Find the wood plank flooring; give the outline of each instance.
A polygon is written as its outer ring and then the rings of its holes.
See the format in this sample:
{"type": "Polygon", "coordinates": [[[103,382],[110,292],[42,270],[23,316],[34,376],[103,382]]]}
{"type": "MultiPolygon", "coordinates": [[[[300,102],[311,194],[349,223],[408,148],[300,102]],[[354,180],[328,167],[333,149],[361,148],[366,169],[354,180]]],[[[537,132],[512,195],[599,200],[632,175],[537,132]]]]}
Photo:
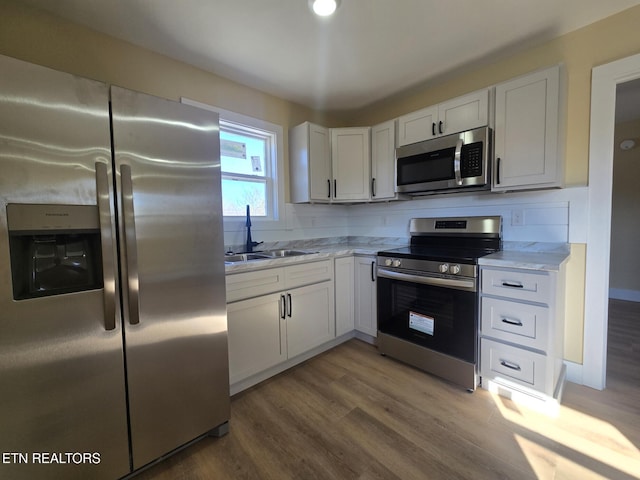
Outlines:
{"type": "MultiPolygon", "coordinates": [[[[640,479],[640,390],[637,334],[623,333],[624,328],[610,318],[611,351],[608,388],[602,392],[573,384],[567,384],[559,416],[552,417],[530,410],[480,389],[471,394],[461,388],[380,355],[374,347],[358,340],[352,340],[233,397],[230,433],[222,438],[206,438],[136,476],[136,480],[313,479],[402,479],[640,479]],[[631,357],[636,366],[627,366],[631,357]]],[[[627,305],[611,306],[620,310],[621,323],[640,325],[640,310],[627,305]]]]}

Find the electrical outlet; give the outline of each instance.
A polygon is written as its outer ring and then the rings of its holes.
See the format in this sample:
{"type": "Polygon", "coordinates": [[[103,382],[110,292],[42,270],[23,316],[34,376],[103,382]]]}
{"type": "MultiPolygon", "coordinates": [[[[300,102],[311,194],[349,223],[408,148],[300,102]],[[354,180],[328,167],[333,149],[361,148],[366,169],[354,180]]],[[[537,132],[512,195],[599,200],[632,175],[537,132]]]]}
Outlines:
{"type": "Polygon", "coordinates": [[[513,211],[512,209],[511,225],[514,226],[523,226],[524,224],[524,211],[521,209],[514,209],[513,211]]]}

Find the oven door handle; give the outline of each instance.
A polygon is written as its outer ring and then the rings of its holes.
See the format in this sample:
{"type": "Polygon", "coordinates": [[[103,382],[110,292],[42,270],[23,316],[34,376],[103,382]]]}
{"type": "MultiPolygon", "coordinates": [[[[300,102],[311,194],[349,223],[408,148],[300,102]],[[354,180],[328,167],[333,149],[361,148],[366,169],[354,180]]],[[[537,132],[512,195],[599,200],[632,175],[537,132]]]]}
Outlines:
{"type": "Polygon", "coordinates": [[[387,270],[383,268],[378,268],[377,275],[380,278],[386,278],[394,280],[398,280],[436,286],[450,287],[465,290],[476,291],[476,283],[474,280],[462,279],[455,279],[415,275],[393,271],[387,270]]]}
{"type": "Polygon", "coordinates": [[[462,182],[461,169],[461,150],[464,143],[462,137],[457,140],[455,151],[454,160],[454,169],[456,184],[460,186],[464,183],[462,182]]]}

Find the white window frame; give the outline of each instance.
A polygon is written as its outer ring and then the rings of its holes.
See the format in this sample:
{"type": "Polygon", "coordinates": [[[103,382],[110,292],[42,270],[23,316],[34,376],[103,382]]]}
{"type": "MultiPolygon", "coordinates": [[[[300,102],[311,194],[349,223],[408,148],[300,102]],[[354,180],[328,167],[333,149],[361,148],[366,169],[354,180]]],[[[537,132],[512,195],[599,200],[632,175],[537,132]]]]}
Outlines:
{"type": "MultiPolygon", "coordinates": [[[[221,122],[227,122],[262,131],[270,132],[274,134],[273,142],[271,142],[272,153],[271,158],[271,165],[265,167],[271,179],[267,184],[268,207],[270,215],[264,217],[252,216],[252,229],[256,230],[277,229],[286,229],[285,215],[284,172],[284,164],[283,127],[279,125],[259,119],[230,111],[183,97],[180,102],[218,113],[221,122]]],[[[245,225],[245,217],[224,217],[225,231],[237,230],[245,225]]]]}

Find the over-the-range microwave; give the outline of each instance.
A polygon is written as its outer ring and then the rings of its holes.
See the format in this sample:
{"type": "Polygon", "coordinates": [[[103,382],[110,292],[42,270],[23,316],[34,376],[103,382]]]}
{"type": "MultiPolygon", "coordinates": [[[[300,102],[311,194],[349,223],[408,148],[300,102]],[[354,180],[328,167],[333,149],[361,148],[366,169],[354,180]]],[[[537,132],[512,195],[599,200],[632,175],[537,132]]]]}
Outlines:
{"type": "Polygon", "coordinates": [[[491,180],[492,131],[488,126],[472,130],[402,146],[396,149],[396,192],[414,195],[423,195],[461,191],[482,190],[490,190],[491,180]]]}

